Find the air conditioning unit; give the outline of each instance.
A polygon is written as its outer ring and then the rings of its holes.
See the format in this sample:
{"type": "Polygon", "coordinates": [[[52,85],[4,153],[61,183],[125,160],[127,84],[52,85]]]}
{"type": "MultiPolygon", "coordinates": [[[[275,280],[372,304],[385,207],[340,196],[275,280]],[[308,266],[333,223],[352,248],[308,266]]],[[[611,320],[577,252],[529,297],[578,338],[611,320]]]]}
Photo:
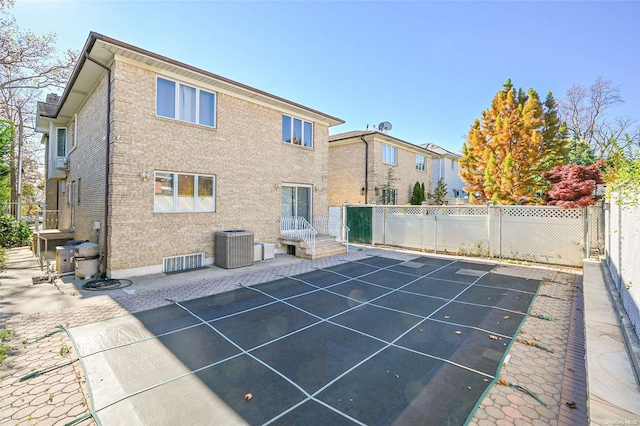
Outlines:
{"type": "Polygon", "coordinates": [[[215,254],[214,265],[227,269],[253,265],[254,259],[254,233],[250,231],[240,230],[228,230],[214,233],[215,254]]]}
{"type": "Polygon", "coordinates": [[[69,166],[68,159],[67,157],[56,157],[55,160],[55,168],[58,169],[68,170],[69,166]]]}

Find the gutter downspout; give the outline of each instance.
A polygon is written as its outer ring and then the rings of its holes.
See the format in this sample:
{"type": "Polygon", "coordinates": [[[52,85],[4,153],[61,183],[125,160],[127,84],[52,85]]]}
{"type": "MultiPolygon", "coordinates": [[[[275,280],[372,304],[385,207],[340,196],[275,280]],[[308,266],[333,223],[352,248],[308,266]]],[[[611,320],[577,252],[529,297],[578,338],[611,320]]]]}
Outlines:
{"type": "Polygon", "coordinates": [[[105,179],[105,194],[104,217],[104,231],[105,245],[101,262],[104,261],[103,276],[106,276],[107,269],[108,249],[108,233],[109,227],[108,223],[109,209],[109,186],[110,164],[110,141],[111,127],[110,106],[112,86],[111,83],[111,69],[103,64],[90,57],[88,53],[85,52],[84,56],[88,60],[99,66],[107,71],[107,93],[106,134],[106,156],[105,179]]]}
{"type": "Polygon", "coordinates": [[[368,164],[369,150],[369,146],[368,142],[364,139],[364,136],[360,136],[361,140],[365,143],[366,147],[365,152],[365,204],[368,204],[368,164]]]}

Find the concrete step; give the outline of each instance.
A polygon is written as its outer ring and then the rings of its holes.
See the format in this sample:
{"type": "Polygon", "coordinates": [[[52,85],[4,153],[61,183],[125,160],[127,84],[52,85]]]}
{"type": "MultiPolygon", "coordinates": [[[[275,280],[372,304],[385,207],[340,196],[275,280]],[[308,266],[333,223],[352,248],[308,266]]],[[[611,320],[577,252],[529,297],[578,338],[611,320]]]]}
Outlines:
{"type": "MultiPolygon", "coordinates": [[[[335,237],[327,235],[316,235],[315,246],[315,259],[346,253],[348,248],[342,243],[337,241],[335,237]]],[[[294,245],[296,248],[296,256],[301,258],[310,259],[314,258],[311,252],[311,248],[302,240],[289,237],[281,237],[279,240],[281,244],[290,245],[294,245]]]]}

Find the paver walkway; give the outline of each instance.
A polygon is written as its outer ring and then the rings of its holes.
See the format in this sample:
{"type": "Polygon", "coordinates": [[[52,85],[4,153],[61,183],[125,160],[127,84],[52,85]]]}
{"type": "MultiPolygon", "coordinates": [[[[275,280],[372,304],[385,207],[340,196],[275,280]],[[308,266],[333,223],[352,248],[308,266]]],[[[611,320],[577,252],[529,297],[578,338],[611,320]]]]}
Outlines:
{"type": "MultiPolygon", "coordinates": [[[[72,307],[6,318],[2,329],[12,329],[12,338],[7,343],[12,349],[8,357],[0,366],[0,425],[65,424],[88,413],[84,377],[78,362],[72,363],[24,381],[19,379],[35,371],[65,364],[76,358],[71,343],[65,332],[48,335],[60,324],[76,326],[168,304],[166,299],[187,300],[236,288],[240,284],[247,285],[274,280],[284,275],[297,275],[317,268],[378,255],[406,260],[417,257],[417,253],[370,249],[365,249],[344,255],[313,261],[299,262],[253,272],[248,267],[246,274],[217,276],[214,267],[204,279],[201,273],[195,283],[189,274],[182,274],[184,284],[133,295],[122,294],[115,298],[101,296],[82,300],[65,286],[60,284],[61,291],[46,296],[53,301],[76,299],[72,307]]],[[[575,333],[583,313],[574,306],[574,300],[582,290],[579,270],[540,268],[501,264],[494,272],[545,280],[519,336],[520,343],[515,343],[511,349],[508,363],[503,367],[501,376],[504,380],[534,392],[546,405],[511,387],[497,385],[491,388],[481,403],[471,424],[475,425],[526,424],[542,425],[571,423],[570,416],[587,415],[587,402],[577,393],[571,394],[572,401],[564,401],[569,386],[582,386],[586,381],[581,371],[564,362],[573,356],[571,345],[579,345],[579,340],[570,340],[571,330],[575,333]],[[568,408],[565,402],[574,402],[576,408],[568,408]],[[577,379],[573,385],[569,378],[577,379]]],[[[0,292],[5,285],[14,290],[21,285],[29,287],[31,279],[24,281],[24,274],[32,274],[23,264],[17,269],[11,259],[21,251],[12,251],[8,270],[0,275],[0,292]]],[[[86,425],[95,424],[90,417],[75,424],[86,425]]],[[[0,303],[9,302],[3,297],[0,303]]]]}

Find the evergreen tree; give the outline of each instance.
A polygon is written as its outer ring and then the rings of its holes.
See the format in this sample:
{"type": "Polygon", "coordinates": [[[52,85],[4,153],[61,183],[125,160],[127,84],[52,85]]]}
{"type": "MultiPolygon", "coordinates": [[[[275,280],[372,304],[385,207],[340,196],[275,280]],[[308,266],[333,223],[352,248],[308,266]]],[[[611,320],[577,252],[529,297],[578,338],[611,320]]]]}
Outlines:
{"type": "Polygon", "coordinates": [[[416,182],[413,188],[412,197],[410,201],[411,206],[412,205],[421,205],[422,200],[420,183],[416,182]]]}
{"type": "Polygon", "coordinates": [[[447,185],[442,179],[440,179],[437,184],[435,189],[434,190],[433,196],[435,204],[439,205],[443,205],[445,203],[444,199],[446,196],[448,192],[447,185]]]}
{"type": "Polygon", "coordinates": [[[541,102],[537,92],[531,88],[526,92],[521,89],[516,90],[508,80],[493,99],[490,108],[482,112],[482,116],[473,123],[463,148],[463,156],[460,160],[460,176],[467,185],[464,189],[469,193],[471,203],[481,203],[492,201],[497,204],[508,204],[531,203],[544,192],[547,182],[541,177],[542,173],[564,163],[567,153],[566,127],[559,121],[556,102],[550,92],[545,102],[541,102]]]}

